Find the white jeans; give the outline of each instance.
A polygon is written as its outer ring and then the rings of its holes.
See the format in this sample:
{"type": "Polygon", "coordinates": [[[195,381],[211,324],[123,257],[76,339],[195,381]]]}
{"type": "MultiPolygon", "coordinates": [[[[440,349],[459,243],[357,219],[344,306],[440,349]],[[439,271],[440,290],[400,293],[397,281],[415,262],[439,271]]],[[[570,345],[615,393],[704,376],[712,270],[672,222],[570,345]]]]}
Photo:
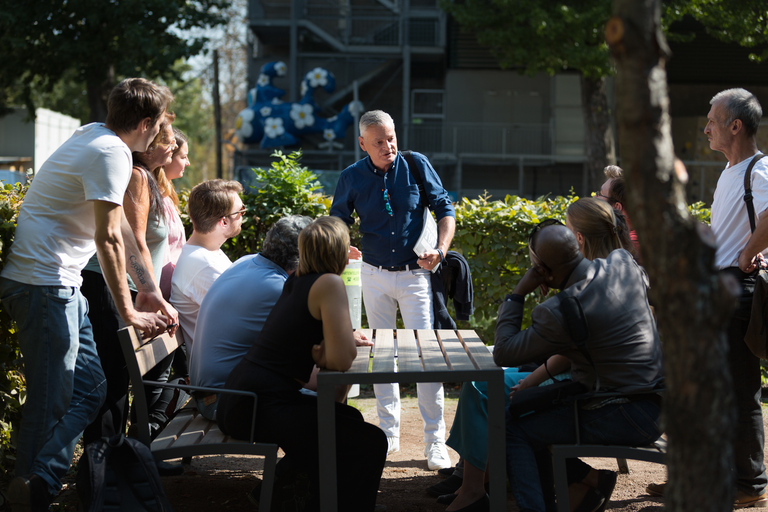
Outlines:
{"type": "MultiPolygon", "coordinates": [[[[431,294],[430,271],[421,269],[396,272],[391,272],[363,263],[361,274],[364,305],[370,329],[396,329],[396,316],[398,304],[403,319],[404,327],[410,329],[433,329],[433,314],[431,294]]],[[[419,408],[424,422],[424,443],[445,442],[445,425],[443,417],[444,401],[444,392],[442,383],[418,383],[417,388],[419,408]]],[[[380,421],[380,426],[387,436],[399,437],[400,425],[400,401],[399,384],[374,384],[374,391],[377,398],[377,410],[380,421]]]]}

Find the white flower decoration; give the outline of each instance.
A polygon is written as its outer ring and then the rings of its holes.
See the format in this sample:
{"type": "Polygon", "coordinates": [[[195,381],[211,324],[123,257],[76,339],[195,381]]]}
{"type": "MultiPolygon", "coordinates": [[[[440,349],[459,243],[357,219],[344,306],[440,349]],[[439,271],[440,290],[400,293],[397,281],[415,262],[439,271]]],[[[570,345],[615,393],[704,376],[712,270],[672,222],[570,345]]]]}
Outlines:
{"type": "Polygon", "coordinates": [[[321,86],[325,86],[328,82],[328,71],[322,68],[318,67],[311,71],[306,75],[306,79],[309,83],[309,86],[315,88],[321,86]]]}
{"type": "Polygon", "coordinates": [[[325,129],[323,133],[323,135],[324,139],[328,141],[332,141],[336,139],[336,135],[334,131],[331,129],[325,129]]]}
{"type": "Polygon", "coordinates": [[[308,87],[306,79],[301,82],[301,87],[300,94],[302,97],[306,94],[309,88],[308,87]]]}
{"type": "Polygon", "coordinates": [[[283,103],[279,98],[273,98],[271,101],[271,102],[273,105],[277,105],[283,103]]]}
{"type": "Polygon", "coordinates": [[[270,81],[270,77],[268,75],[261,73],[263,74],[260,74],[257,81],[257,85],[260,86],[264,86],[269,85],[270,81]]]}
{"type": "Polygon", "coordinates": [[[253,134],[253,130],[252,121],[256,115],[252,109],[245,109],[239,113],[237,119],[236,117],[235,126],[236,132],[241,139],[246,139],[253,134]]]}
{"type": "Polygon", "coordinates": [[[364,111],[364,107],[362,102],[358,101],[352,101],[349,105],[349,113],[354,116],[358,116],[362,114],[364,111]]]}
{"type": "Polygon", "coordinates": [[[338,116],[336,115],[329,118],[327,118],[327,122],[331,123],[335,122],[338,118],[338,116]]]}
{"type": "Polygon", "coordinates": [[[281,135],[285,134],[285,129],[283,123],[283,119],[281,118],[270,117],[265,120],[264,128],[265,134],[268,138],[276,138],[281,135]]]}
{"type": "Polygon", "coordinates": [[[312,126],[314,123],[313,108],[311,104],[298,104],[294,103],[291,109],[290,116],[293,120],[296,127],[298,129],[304,128],[306,126],[312,126]]]}
{"type": "Polygon", "coordinates": [[[285,63],[281,61],[280,61],[275,64],[274,68],[278,76],[285,76],[287,72],[287,67],[285,63]]]}
{"type": "Polygon", "coordinates": [[[272,108],[269,106],[263,106],[259,111],[260,115],[263,117],[269,117],[272,111],[272,108]]]}

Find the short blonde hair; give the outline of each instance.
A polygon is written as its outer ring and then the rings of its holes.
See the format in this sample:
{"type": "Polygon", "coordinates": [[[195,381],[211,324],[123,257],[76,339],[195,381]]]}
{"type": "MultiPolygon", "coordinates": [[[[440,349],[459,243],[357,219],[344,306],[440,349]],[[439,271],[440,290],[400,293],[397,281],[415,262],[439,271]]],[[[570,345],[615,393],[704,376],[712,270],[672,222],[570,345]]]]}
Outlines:
{"type": "Polygon", "coordinates": [[[347,263],[350,239],[348,227],[340,218],[332,216],[323,216],[315,220],[302,230],[298,238],[299,252],[299,268],[297,272],[299,276],[314,273],[332,273],[340,275],[344,269],[347,263]]]}

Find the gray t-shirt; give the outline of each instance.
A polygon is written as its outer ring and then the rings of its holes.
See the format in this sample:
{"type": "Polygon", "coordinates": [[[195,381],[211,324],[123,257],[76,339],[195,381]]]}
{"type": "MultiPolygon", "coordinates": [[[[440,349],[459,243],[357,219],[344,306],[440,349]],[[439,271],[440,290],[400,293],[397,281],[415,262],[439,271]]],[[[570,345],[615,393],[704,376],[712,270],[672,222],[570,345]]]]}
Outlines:
{"type": "Polygon", "coordinates": [[[192,349],[189,355],[189,370],[191,384],[196,386],[223,387],[230,372],[244,356],[258,337],[269,314],[280,296],[288,275],[280,266],[258,254],[245,256],[239,259],[214,282],[206,294],[199,311],[192,349]]]}

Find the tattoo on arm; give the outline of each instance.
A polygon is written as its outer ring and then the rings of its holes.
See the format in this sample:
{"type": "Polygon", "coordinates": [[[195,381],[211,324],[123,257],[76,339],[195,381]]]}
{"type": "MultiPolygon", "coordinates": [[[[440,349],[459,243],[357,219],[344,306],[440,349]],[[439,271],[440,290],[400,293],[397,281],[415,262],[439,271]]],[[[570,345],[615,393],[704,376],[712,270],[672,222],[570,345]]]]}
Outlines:
{"type": "Polygon", "coordinates": [[[142,285],[147,285],[145,274],[146,274],[146,270],[142,264],[139,258],[131,254],[130,258],[130,262],[135,272],[136,276],[135,276],[142,285]]]}

